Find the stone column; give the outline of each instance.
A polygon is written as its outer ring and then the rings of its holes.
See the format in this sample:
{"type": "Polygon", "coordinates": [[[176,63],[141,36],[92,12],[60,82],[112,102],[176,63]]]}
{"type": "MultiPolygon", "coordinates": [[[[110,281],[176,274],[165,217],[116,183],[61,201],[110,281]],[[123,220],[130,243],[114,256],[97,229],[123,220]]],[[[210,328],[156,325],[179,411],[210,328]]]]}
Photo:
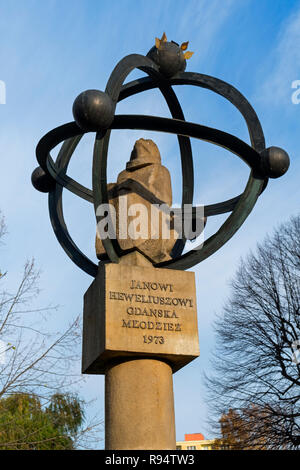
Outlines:
{"type": "Polygon", "coordinates": [[[132,359],[108,367],[105,377],[105,449],[110,450],[156,450],[165,449],[172,450],[176,449],[174,405],[172,370],[168,364],[162,361],[154,359],[132,359]]]}

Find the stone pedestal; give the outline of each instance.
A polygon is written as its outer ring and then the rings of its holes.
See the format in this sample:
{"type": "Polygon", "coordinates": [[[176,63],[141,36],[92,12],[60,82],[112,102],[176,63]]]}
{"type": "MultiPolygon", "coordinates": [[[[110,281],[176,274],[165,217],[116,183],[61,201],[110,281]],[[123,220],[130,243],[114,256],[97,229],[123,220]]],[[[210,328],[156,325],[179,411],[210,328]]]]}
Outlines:
{"type": "Polygon", "coordinates": [[[107,369],[105,381],[105,448],[109,450],[145,450],[169,449],[173,451],[176,447],[172,370],[170,366],[164,362],[152,359],[135,359],[111,366],[107,369]]]}
{"type": "Polygon", "coordinates": [[[172,374],[199,356],[199,350],[194,273],[154,268],[150,262],[137,252],[124,257],[119,264],[104,264],[100,266],[98,275],[86,293],[84,299],[83,346],[82,371],[87,374],[105,374],[106,444],[106,449],[175,449],[174,401],[173,396],[172,374]]]}

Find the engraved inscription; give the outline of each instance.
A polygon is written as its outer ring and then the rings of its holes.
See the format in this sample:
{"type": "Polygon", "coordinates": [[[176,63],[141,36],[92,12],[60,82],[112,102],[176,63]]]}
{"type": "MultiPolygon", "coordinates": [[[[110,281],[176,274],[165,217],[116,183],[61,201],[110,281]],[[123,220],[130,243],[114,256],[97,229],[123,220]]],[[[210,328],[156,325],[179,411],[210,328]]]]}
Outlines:
{"type": "Polygon", "coordinates": [[[130,289],[141,289],[150,291],[153,290],[157,290],[173,292],[173,288],[172,284],[161,283],[157,282],[142,281],[132,280],[130,285],[130,289]]]}
{"type": "Polygon", "coordinates": [[[109,291],[109,297],[111,300],[115,300],[131,302],[149,303],[162,305],[175,306],[180,306],[189,307],[193,308],[193,299],[189,298],[179,298],[157,296],[132,293],[109,291]]]}
{"type": "MultiPolygon", "coordinates": [[[[179,309],[194,309],[194,299],[187,297],[180,297],[176,296],[176,289],[173,283],[156,282],[132,279],[129,283],[127,292],[115,291],[110,290],[108,294],[111,301],[120,302],[123,313],[123,318],[121,318],[121,328],[131,330],[135,329],[176,333],[183,331],[183,325],[180,319],[179,309]],[[142,304],[137,307],[136,304],[142,304]]],[[[166,340],[165,336],[155,336],[149,331],[149,334],[143,335],[143,342],[147,344],[164,344],[166,340]]]]}
{"type": "Polygon", "coordinates": [[[157,336],[147,335],[143,335],[144,343],[148,343],[149,344],[153,342],[156,344],[164,344],[164,337],[162,336],[157,336]]]}

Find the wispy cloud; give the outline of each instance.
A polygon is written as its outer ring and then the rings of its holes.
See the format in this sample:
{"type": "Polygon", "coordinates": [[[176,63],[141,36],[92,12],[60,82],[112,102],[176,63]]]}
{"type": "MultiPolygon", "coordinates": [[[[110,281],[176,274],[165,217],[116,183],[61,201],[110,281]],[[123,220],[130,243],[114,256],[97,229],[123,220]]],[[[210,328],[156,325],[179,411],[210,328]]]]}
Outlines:
{"type": "Polygon", "coordinates": [[[178,23],[178,36],[184,38],[185,34],[189,36],[184,40],[190,40],[191,44],[197,45],[196,55],[194,57],[194,61],[201,59],[210,54],[212,46],[215,44],[220,31],[226,20],[232,13],[233,9],[237,7],[239,3],[235,0],[226,0],[222,2],[218,0],[193,0],[187,3],[178,23]]]}
{"type": "Polygon", "coordinates": [[[259,89],[259,96],[260,100],[278,105],[290,105],[293,91],[291,87],[294,80],[300,79],[300,7],[298,7],[287,19],[283,24],[278,36],[278,43],[273,52],[265,63],[264,68],[267,73],[264,83],[259,89]]]}

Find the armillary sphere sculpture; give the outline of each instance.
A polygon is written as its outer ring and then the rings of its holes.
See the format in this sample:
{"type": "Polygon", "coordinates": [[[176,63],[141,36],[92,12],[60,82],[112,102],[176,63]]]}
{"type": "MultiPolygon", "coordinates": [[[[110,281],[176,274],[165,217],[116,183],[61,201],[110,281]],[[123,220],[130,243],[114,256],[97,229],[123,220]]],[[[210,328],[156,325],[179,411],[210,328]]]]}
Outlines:
{"type": "Polygon", "coordinates": [[[89,90],[82,93],[76,98],[73,107],[74,121],[52,130],[41,139],[36,150],[39,167],[32,173],[32,182],[35,188],[49,194],[49,208],[52,225],[57,238],[65,251],[75,264],[95,278],[84,296],[82,372],[88,374],[105,374],[105,417],[106,449],[176,449],[172,374],[199,356],[196,291],[194,273],[185,271],[213,254],[231,238],[243,223],[253,208],[259,196],[266,187],[269,178],[276,178],[288,171],[289,157],[285,151],[277,147],[266,148],[264,135],[256,113],[241,93],[232,86],[216,78],[198,73],[185,72],[186,61],[193,53],[186,51],[187,43],[168,42],[165,33],[145,55],[130,54],[119,62],[110,76],[105,91],[89,90]],[[184,253],[185,241],[194,238],[189,231],[166,240],[158,235],[158,241],[147,238],[139,245],[113,236],[96,238],[96,251],[101,263],[95,264],[82,253],[71,238],[64,220],[62,204],[63,187],[94,205],[97,227],[105,222],[104,215],[97,210],[113,200],[108,211],[108,221],[114,207],[120,207],[121,194],[125,191],[131,201],[142,200],[149,209],[164,202],[171,209],[174,235],[175,221],[188,217],[190,222],[206,221],[207,217],[226,213],[230,215],[217,232],[194,249],[184,253]],[[194,176],[191,137],[219,145],[242,159],[250,168],[250,175],[243,193],[231,199],[204,207],[204,211],[193,205],[194,176]],[[107,184],[107,163],[110,134],[112,129],[130,129],[165,132],[177,135],[181,159],[182,181],[182,209],[172,208],[171,182],[168,170],[161,163],[159,150],[154,142],[141,139],[137,141],[126,168],[118,176],[116,183],[107,184]],[[251,145],[228,133],[196,123],[186,122],[172,85],[191,85],[208,89],[224,97],[240,111],[248,127],[251,145]],[[115,111],[118,101],[156,87],[160,90],[169,108],[172,118],[138,115],[116,115],[115,111]],[[83,134],[95,131],[92,191],[66,175],[70,160],[83,134]],[[147,76],[127,83],[123,83],[133,69],[142,70],[147,76]],[[50,153],[59,143],[63,143],[54,163],[50,153]]]}
{"type": "MultiPolygon", "coordinates": [[[[145,56],[134,54],[126,56],[117,64],[108,81],[105,91],[89,90],[82,93],[76,98],[73,107],[74,121],[56,128],[45,135],[40,141],[36,150],[37,159],[40,166],[32,173],[32,183],[37,190],[49,193],[49,208],[51,221],[56,237],[69,257],[84,271],[95,278],[99,267],[86,257],[72,240],[65,223],[62,206],[62,190],[66,188],[80,197],[94,204],[95,211],[100,204],[108,203],[107,186],[107,163],[110,134],[112,129],[134,129],[165,132],[177,135],[181,158],[182,180],[182,206],[193,203],[193,190],[194,184],[193,161],[190,137],[206,141],[221,146],[241,158],[250,168],[250,175],[244,193],[229,200],[204,207],[204,216],[208,217],[229,212],[230,215],[217,232],[205,241],[201,249],[194,249],[182,255],[185,240],[177,240],[170,261],[157,264],[156,267],[185,270],[197,264],[213,254],[230,239],[243,223],[253,208],[259,196],[266,187],[269,178],[277,178],[287,171],[289,164],[289,157],[285,151],[277,147],[266,148],[264,134],[259,120],[253,108],[241,93],[231,85],[211,76],[185,71],[187,59],[191,53],[184,53],[187,43],[180,46],[174,42],[167,42],[165,35],[145,56]],[[234,136],[220,130],[198,124],[185,121],[184,115],[172,85],[191,85],[208,89],[224,97],[239,110],[246,122],[250,136],[251,146],[234,136]],[[129,97],[157,87],[165,98],[173,119],[141,115],[114,115],[117,103],[129,97]],[[71,157],[83,135],[88,132],[96,132],[93,162],[93,190],[86,188],[67,175],[67,170],[71,157]],[[142,70],[148,76],[123,84],[126,78],[133,69],[142,70]],[[49,154],[53,148],[63,142],[55,163],[49,154]]],[[[123,253],[117,241],[107,238],[103,244],[110,260],[117,263],[123,253]]]]}

